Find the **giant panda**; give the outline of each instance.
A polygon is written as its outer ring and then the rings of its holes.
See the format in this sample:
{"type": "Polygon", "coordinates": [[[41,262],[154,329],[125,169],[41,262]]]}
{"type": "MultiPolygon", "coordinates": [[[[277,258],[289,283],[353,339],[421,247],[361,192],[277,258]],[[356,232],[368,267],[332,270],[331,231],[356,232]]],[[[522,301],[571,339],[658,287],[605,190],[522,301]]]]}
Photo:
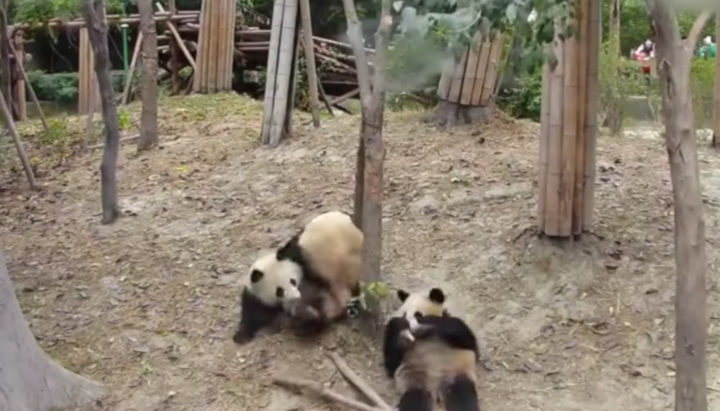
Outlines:
{"type": "Polygon", "coordinates": [[[253,338],[258,331],[273,322],[278,315],[284,312],[290,314],[292,325],[305,334],[314,334],[321,331],[332,322],[344,316],[349,302],[360,294],[360,255],[364,236],[346,213],[331,211],[317,216],[304,226],[302,230],[275,252],[261,257],[251,267],[251,283],[243,289],[240,328],[233,339],[240,344],[253,338]],[[282,293],[282,299],[276,294],[282,293]]]}
{"type": "Polygon", "coordinates": [[[330,211],[317,216],[305,225],[303,229],[278,250],[277,257],[279,262],[291,261],[302,269],[301,298],[292,308],[290,313],[305,331],[321,331],[330,323],[344,316],[349,302],[360,294],[360,286],[361,254],[363,242],[363,233],[354,225],[350,216],[338,211],[330,211]]]}
{"type": "Polygon", "coordinates": [[[233,338],[236,343],[242,344],[250,340],[263,328],[273,323],[279,315],[283,313],[293,302],[301,298],[300,284],[302,279],[302,269],[291,261],[278,261],[275,251],[260,256],[249,269],[248,281],[243,287],[241,298],[241,318],[239,327],[233,338]]]}
{"type": "Polygon", "coordinates": [[[479,411],[478,398],[476,387],[476,363],[479,357],[476,336],[462,319],[450,315],[444,305],[446,297],[441,288],[433,288],[425,295],[398,290],[397,294],[402,306],[391,315],[385,327],[383,347],[384,366],[389,377],[393,378],[401,396],[397,411],[432,411],[439,401],[447,411],[479,411]]]}

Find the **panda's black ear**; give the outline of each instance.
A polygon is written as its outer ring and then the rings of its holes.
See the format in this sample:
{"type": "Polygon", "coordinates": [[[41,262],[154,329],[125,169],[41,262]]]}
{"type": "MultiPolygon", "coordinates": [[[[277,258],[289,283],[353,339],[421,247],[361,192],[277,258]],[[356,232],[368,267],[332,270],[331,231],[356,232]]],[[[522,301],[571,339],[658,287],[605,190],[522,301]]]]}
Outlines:
{"type": "Polygon", "coordinates": [[[429,299],[433,302],[439,304],[443,304],[445,301],[445,296],[443,291],[439,288],[432,288],[429,293],[429,299]]]}
{"type": "Polygon", "coordinates": [[[400,301],[403,302],[409,297],[409,293],[407,291],[400,289],[397,290],[397,295],[400,301]]]}
{"type": "Polygon", "coordinates": [[[264,276],[264,274],[262,271],[255,269],[251,271],[251,281],[252,283],[256,283],[261,280],[264,276]]]}

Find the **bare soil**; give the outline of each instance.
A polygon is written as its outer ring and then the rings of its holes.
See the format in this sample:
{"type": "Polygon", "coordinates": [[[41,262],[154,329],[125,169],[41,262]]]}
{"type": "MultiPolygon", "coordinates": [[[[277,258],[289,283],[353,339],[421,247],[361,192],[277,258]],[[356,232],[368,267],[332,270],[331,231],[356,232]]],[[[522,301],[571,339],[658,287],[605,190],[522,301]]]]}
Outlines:
{"type": "MultiPolygon", "coordinates": [[[[381,367],[380,341],[347,324],[338,326],[316,344],[302,344],[284,330],[269,331],[244,347],[233,344],[231,337],[238,321],[238,281],[260,249],[278,245],[315,213],[337,208],[350,212],[358,118],[350,115],[323,121],[322,129],[314,130],[303,113],[295,115],[296,137],[275,149],[257,147],[261,119],[259,103],[231,95],[161,100],[161,149],[136,157],[132,143],[123,146],[119,171],[122,218],[112,226],[100,225],[99,151],[66,160],[60,168],[39,167],[44,190],[30,194],[21,176],[3,171],[0,204],[0,243],[10,262],[10,270],[23,311],[43,349],[64,366],[104,383],[108,395],[96,409],[123,411],[196,410],[331,410],[325,403],[292,395],[269,384],[274,375],[308,378],[344,392],[351,392],[324,352],[334,349],[386,399],[398,400],[381,367]]],[[[672,200],[666,153],[660,140],[602,137],[599,142],[595,232],[562,249],[537,239],[533,232],[536,209],[537,124],[501,118],[485,126],[463,126],[445,134],[420,123],[421,113],[388,113],[386,130],[387,154],[384,218],[383,273],[391,286],[417,289],[440,285],[448,291],[453,311],[467,319],[481,341],[482,356],[480,391],[483,410],[669,410],[673,402],[674,274],[672,200]]],[[[707,367],[711,409],[720,407],[718,260],[720,185],[720,155],[702,147],[701,156],[707,203],[710,332],[707,367]]],[[[130,120],[136,125],[138,107],[130,106],[130,120]]]]}

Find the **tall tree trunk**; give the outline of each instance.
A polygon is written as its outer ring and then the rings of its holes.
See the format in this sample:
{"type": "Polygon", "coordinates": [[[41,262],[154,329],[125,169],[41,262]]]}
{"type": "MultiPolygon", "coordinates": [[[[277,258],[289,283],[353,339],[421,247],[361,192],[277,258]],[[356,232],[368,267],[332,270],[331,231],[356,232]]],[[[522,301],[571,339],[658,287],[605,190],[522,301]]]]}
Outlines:
{"type": "Polygon", "coordinates": [[[91,45],[94,53],[95,69],[101,97],[101,108],[104,127],[104,149],[100,167],[101,175],[102,224],[111,224],[116,220],[119,214],[117,192],[117,165],[119,150],[119,137],[118,115],[111,80],[107,33],[107,25],[105,17],[105,8],[102,0],[83,0],[83,15],[87,26],[91,45]]]}
{"type": "Polygon", "coordinates": [[[2,84],[1,85],[3,94],[11,113],[14,113],[12,93],[12,77],[11,70],[8,28],[8,19],[7,15],[8,5],[8,0],[0,0],[0,76],[2,80],[2,84]]]}
{"type": "Polygon", "coordinates": [[[20,309],[7,268],[4,256],[0,251],[0,316],[0,378],[0,410],[22,410],[45,411],[74,408],[91,402],[102,395],[101,387],[96,383],[63,368],[51,360],[39,347],[20,309]]]}
{"type": "MultiPolygon", "coordinates": [[[[716,57],[715,64],[715,77],[714,100],[714,124],[712,140],[712,146],[717,148],[720,143],[719,138],[720,140],[720,57],[716,57]]],[[[720,38],[720,9],[716,13],[715,21],[716,23],[715,38],[716,44],[720,38]]]]}
{"type": "Polygon", "coordinates": [[[143,35],[142,52],[142,82],[141,91],[142,105],[140,135],[137,148],[138,152],[146,150],[158,144],[158,124],[157,120],[158,88],[157,82],[158,62],[156,25],[154,20],[152,0],[139,0],[137,4],[141,22],[141,30],[143,35]]]}
{"type": "Polygon", "coordinates": [[[620,56],[621,52],[621,44],[620,40],[621,30],[621,11],[623,3],[623,0],[611,0],[610,5],[609,34],[608,33],[611,48],[610,51],[611,55],[616,56],[620,56]]]}
{"type": "Polygon", "coordinates": [[[706,277],[707,263],[705,245],[705,229],[699,172],[694,115],[690,85],[690,66],[697,40],[711,13],[703,12],[697,20],[685,40],[681,38],[676,16],[664,1],[646,0],[650,14],[655,23],[658,70],[660,76],[662,95],[662,108],[673,191],[675,232],[674,237],[676,268],[676,296],[675,301],[676,319],[675,352],[676,372],[675,411],[707,411],[707,399],[705,354],[707,338],[706,277]]]}

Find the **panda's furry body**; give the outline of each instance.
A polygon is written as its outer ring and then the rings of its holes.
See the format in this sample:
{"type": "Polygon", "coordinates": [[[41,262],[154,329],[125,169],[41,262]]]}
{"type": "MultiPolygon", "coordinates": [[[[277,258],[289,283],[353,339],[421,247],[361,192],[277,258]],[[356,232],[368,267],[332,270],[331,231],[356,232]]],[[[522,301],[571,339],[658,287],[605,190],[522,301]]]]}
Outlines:
{"type": "Polygon", "coordinates": [[[401,395],[398,411],[432,411],[437,403],[441,402],[447,411],[479,411],[478,398],[476,387],[476,364],[478,357],[477,341],[475,335],[461,319],[451,316],[444,307],[445,296],[441,289],[433,288],[427,296],[398,291],[398,296],[403,303],[401,307],[391,318],[386,325],[383,349],[386,373],[395,380],[396,386],[401,395]]]}
{"type": "Polygon", "coordinates": [[[240,329],[234,341],[241,343],[253,338],[258,331],[271,323],[280,313],[287,312],[291,318],[290,322],[299,333],[305,335],[314,335],[324,330],[330,324],[343,318],[348,304],[360,291],[360,253],[362,248],[363,236],[346,213],[331,211],[316,216],[299,232],[274,253],[261,257],[251,266],[251,277],[257,279],[244,288],[240,329]]]}

